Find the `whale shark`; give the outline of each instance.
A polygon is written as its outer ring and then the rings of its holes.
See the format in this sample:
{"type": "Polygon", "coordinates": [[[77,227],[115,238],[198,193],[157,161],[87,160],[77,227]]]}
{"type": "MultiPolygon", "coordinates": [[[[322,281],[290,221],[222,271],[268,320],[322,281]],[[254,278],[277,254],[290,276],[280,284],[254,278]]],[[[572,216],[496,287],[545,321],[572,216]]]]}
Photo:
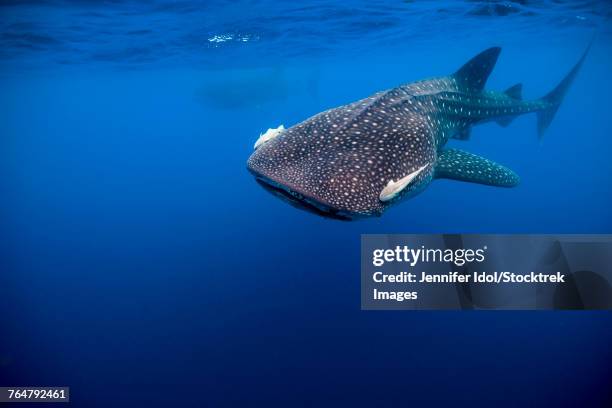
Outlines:
{"type": "Polygon", "coordinates": [[[289,128],[272,128],[260,136],[255,145],[255,150],[247,161],[247,168],[265,189],[296,207],[330,218],[349,220],[382,215],[387,208],[423,191],[433,180],[443,178],[501,187],[513,187],[519,184],[519,176],[512,170],[487,158],[459,149],[446,147],[450,139],[469,140],[472,127],[492,120],[505,127],[520,115],[534,112],[537,116],[537,132],[540,139],[553,119],[564,97],[587,56],[590,44],[577,63],[553,90],[541,98],[530,100],[522,99],[522,83],[514,85],[502,92],[485,89],[485,84],[498,59],[501,47],[492,47],[475,56],[452,75],[427,79],[398,86],[346,105],[327,110],[289,128]]]}

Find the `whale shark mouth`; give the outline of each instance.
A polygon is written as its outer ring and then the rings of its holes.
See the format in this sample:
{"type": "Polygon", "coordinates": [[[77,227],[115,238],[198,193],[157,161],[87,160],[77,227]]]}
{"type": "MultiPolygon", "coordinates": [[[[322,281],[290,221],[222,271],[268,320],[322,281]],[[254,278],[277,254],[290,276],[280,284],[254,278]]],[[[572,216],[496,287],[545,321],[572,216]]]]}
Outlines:
{"type": "Polygon", "coordinates": [[[296,208],[327,218],[345,221],[350,221],[356,219],[355,215],[332,207],[307,196],[298,191],[276,181],[255,172],[249,169],[254,175],[257,183],[263,187],[267,191],[296,208]]]}

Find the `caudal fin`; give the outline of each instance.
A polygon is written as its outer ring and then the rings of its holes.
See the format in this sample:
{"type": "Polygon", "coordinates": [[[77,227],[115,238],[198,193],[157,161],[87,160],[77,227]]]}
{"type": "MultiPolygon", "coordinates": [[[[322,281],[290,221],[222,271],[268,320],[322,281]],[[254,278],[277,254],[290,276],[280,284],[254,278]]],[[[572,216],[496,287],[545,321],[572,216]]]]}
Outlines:
{"type": "Polygon", "coordinates": [[[571,70],[555,88],[541,99],[542,101],[546,102],[549,107],[537,113],[537,124],[538,136],[541,140],[545,131],[552,121],[558,109],[562,102],[565,95],[580,69],[591,47],[593,41],[591,41],[580,59],[571,70]]]}

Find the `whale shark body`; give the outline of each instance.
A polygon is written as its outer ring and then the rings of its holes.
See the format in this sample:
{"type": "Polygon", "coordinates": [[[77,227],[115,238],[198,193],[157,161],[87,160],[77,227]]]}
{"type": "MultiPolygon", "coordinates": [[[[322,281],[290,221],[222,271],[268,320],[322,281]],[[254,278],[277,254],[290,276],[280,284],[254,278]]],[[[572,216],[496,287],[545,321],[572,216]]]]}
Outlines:
{"type": "Polygon", "coordinates": [[[588,48],[575,66],[555,89],[542,98],[526,101],[521,97],[522,85],[518,83],[502,93],[483,89],[502,49],[493,47],[477,55],[452,75],[415,82],[377,93],[362,100],[322,112],[290,128],[270,129],[257,140],[255,152],[248,158],[247,167],[264,188],[295,206],[323,216],[344,220],[381,215],[387,208],[422,191],[436,178],[446,178],[501,187],[513,187],[519,183],[519,177],[511,170],[484,157],[446,146],[450,138],[468,140],[472,126],[491,121],[506,126],[519,115],[536,112],[540,138],[551,122],[588,52],[588,48]]]}

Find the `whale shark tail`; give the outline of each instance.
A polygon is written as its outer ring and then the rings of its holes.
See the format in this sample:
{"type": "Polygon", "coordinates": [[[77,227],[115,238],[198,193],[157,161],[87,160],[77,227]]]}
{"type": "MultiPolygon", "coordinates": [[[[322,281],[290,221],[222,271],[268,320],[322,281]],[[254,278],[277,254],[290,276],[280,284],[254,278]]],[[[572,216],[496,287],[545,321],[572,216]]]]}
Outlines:
{"type": "Polygon", "coordinates": [[[592,39],[579,61],[574,66],[571,70],[553,90],[539,100],[545,103],[548,107],[542,110],[537,113],[537,125],[538,137],[541,140],[545,131],[549,126],[562,102],[565,95],[570,87],[581,67],[591,47],[593,41],[592,39]]]}

